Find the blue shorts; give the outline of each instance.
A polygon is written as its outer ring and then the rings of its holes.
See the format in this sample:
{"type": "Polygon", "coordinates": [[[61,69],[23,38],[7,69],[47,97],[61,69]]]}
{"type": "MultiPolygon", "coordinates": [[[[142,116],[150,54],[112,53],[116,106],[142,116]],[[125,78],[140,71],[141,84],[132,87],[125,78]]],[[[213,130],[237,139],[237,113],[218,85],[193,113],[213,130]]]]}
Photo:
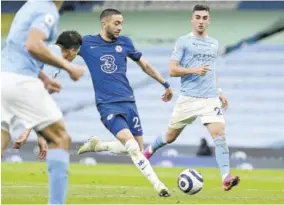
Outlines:
{"type": "Polygon", "coordinates": [[[115,102],[117,103],[99,104],[97,107],[99,112],[101,116],[101,120],[107,129],[116,137],[117,133],[123,129],[129,129],[133,136],[142,136],[143,132],[140,119],[138,113],[138,111],[135,102],[115,102]]]}

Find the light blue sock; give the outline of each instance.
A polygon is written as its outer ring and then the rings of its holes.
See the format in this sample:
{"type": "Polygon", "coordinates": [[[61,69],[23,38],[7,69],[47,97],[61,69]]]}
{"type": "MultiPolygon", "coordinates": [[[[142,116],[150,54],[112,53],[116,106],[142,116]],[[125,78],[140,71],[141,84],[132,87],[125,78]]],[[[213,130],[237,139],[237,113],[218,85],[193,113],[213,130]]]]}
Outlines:
{"type": "Polygon", "coordinates": [[[155,152],[160,148],[166,145],[167,143],[165,139],[165,136],[161,135],[163,136],[158,136],[155,140],[151,145],[152,150],[153,154],[155,152]]]}
{"type": "Polygon", "coordinates": [[[215,154],[216,160],[220,169],[220,170],[222,177],[223,177],[228,174],[229,174],[230,169],[229,160],[229,150],[226,141],[225,137],[219,136],[220,137],[216,137],[214,141],[215,145],[215,154]]]}
{"type": "Polygon", "coordinates": [[[48,152],[47,157],[47,161],[49,180],[49,204],[64,204],[67,192],[68,180],[68,175],[69,157],[69,153],[62,149],[50,149],[48,152]]]}

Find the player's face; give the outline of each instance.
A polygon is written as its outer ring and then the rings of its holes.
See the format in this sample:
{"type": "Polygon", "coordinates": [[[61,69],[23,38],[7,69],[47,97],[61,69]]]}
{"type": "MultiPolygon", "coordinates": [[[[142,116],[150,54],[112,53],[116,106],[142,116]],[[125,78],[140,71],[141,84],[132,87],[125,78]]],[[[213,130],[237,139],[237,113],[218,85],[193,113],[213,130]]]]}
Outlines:
{"type": "Polygon", "coordinates": [[[205,32],[208,25],[209,23],[210,25],[210,19],[209,12],[204,10],[205,11],[195,11],[192,16],[191,21],[192,25],[193,23],[194,30],[198,32],[198,33],[202,33],[205,32]]]}
{"type": "Polygon", "coordinates": [[[74,49],[69,49],[63,50],[63,56],[66,60],[70,61],[70,62],[74,60],[78,53],[80,49],[81,48],[77,49],[72,48],[74,49]]]}
{"type": "Polygon", "coordinates": [[[114,40],[117,39],[121,31],[122,31],[123,17],[122,15],[112,15],[109,19],[106,25],[105,29],[107,34],[109,38],[114,40]]]}

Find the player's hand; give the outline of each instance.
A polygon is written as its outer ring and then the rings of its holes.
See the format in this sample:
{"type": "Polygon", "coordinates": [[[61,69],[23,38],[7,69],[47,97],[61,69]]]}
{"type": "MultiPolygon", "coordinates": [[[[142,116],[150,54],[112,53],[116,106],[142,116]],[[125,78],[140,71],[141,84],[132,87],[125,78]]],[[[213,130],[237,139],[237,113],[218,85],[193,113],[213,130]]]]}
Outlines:
{"type": "Polygon", "coordinates": [[[167,102],[171,100],[173,96],[173,92],[171,88],[167,88],[166,90],[165,88],[165,92],[162,96],[162,100],[165,102],[167,102]]]}
{"type": "Polygon", "coordinates": [[[20,149],[26,142],[29,135],[30,135],[31,129],[28,129],[26,130],[20,134],[20,135],[13,143],[12,147],[15,149],[20,149]]]}
{"type": "Polygon", "coordinates": [[[83,75],[86,70],[87,69],[83,66],[71,64],[71,68],[70,66],[69,71],[70,78],[74,81],[76,81],[80,79],[83,75]]]}
{"type": "Polygon", "coordinates": [[[49,79],[49,80],[45,86],[49,93],[51,94],[56,92],[59,93],[61,89],[62,88],[60,82],[55,79],[49,79]]]}
{"type": "Polygon", "coordinates": [[[209,70],[209,65],[205,65],[200,67],[195,68],[195,69],[194,73],[200,75],[205,75],[210,69],[209,70]]]}
{"type": "Polygon", "coordinates": [[[38,140],[39,152],[38,157],[40,160],[45,159],[47,154],[48,148],[48,146],[46,141],[42,136],[38,136],[38,140]]]}
{"type": "Polygon", "coordinates": [[[222,108],[225,110],[229,109],[228,108],[228,101],[224,94],[223,93],[222,91],[219,95],[219,98],[222,103],[222,108]]]}

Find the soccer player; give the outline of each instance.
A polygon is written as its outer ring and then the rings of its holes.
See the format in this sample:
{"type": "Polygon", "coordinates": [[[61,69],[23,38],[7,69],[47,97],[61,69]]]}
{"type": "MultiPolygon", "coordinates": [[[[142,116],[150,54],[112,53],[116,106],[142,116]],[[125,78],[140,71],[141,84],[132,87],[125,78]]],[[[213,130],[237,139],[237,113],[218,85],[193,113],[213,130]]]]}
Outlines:
{"type": "Polygon", "coordinates": [[[15,120],[19,120],[27,128],[32,128],[46,138],[49,143],[49,151],[47,157],[47,162],[49,177],[49,204],[63,204],[65,200],[67,190],[68,176],[69,154],[68,152],[71,141],[71,139],[65,128],[62,118],[62,114],[58,107],[45,88],[41,80],[43,76],[41,69],[45,63],[58,67],[68,72],[71,78],[76,81],[83,75],[84,71],[83,67],[72,64],[62,58],[54,56],[45,44],[49,44],[55,38],[59,16],[58,11],[62,5],[62,1],[27,1],[20,9],[15,16],[8,34],[6,47],[2,50],[1,93],[1,114],[1,148],[3,153],[10,139],[11,128],[15,120]]]}
{"type": "Polygon", "coordinates": [[[229,155],[229,151],[225,136],[225,121],[222,112],[222,107],[227,110],[228,106],[228,101],[220,89],[218,91],[218,84],[216,74],[216,66],[217,54],[219,45],[217,40],[207,35],[207,27],[210,22],[210,10],[208,6],[198,4],[193,9],[191,20],[193,27],[193,32],[179,38],[172,53],[169,68],[169,72],[172,77],[181,77],[181,94],[178,99],[172,114],[167,132],[163,135],[157,138],[145,149],[144,154],[148,159],[160,148],[174,141],[180,134],[185,127],[190,124],[199,116],[202,123],[209,131],[214,141],[216,158],[218,164],[221,172],[223,188],[226,192],[239,183],[239,177],[230,175],[229,155]]]}
{"type": "MultiPolygon", "coordinates": [[[[109,149],[113,150],[119,147],[123,144],[124,149],[130,156],[133,162],[144,175],[153,185],[160,196],[169,196],[169,192],[167,188],[159,179],[152,168],[150,164],[141,151],[143,148],[143,135],[142,128],[138,112],[136,106],[133,91],[126,76],[127,64],[127,56],[134,61],[141,67],[143,71],[160,83],[164,86],[165,92],[162,98],[163,101],[169,101],[172,97],[172,91],[169,84],[165,81],[161,75],[157,73],[151,65],[142,58],[142,53],[136,50],[130,38],[125,36],[119,36],[122,29],[123,17],[119,11],[114,9],[106,9],[101,13],[100,18],[102,28],[100,34],[96,35],[88,35],[83,37],[83,43],[79,53],[85,61],[89,69],[93,83],[95,92],[97,108],[101,116],[101,120],[105,126],[119,141],[111,143],[109,149]]],[[[91,138],[84,146],[80,148],[79,153],[96,151],[96,138],[91,138]]]]}
{"type": "MultiPolygon", "coordinates": [[[[53,54],[57,56],[65,59],[71,62],[76,58],[82,43],[82,38],[80,34],[76,31],[63,31],[58,37],[55,44],[49,45],[49,49],[53,54]]],[[[44,83],[46,88],[50,94],[55,93],[59,93],[61,89],[61,85],[55,78],[60,73],[61,69],[47,64],[44,64],[43,70],[50,74],[51,78],[46,74],[43,79],[43,83],[44,83]]],[[[20,149],[26,142],[30,134],[32,129],[29,128],[22,132],[18,138],[13,142],[13,148],[20,149]]],[[[38,133],[36,133],[38,136],[39,153],[38,155],[39,159],[43,159],[46,157],[47,149],[47,143],[43,136],[38,133]]]]}

